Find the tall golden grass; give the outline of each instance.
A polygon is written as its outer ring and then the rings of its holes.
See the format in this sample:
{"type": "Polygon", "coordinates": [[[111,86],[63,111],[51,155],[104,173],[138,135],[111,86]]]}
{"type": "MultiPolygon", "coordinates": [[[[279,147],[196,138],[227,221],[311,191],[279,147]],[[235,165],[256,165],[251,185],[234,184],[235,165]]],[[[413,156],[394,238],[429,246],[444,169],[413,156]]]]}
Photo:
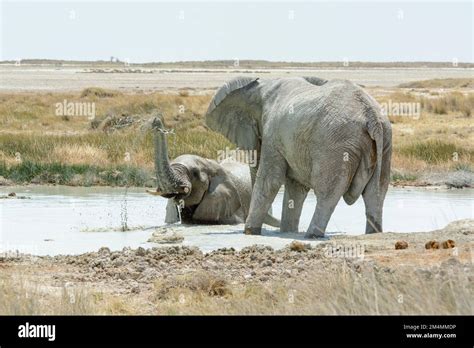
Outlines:
{"type": "Polygon", "coordinates": [[[263,283],[232,284],[216,275],[202,271],[164,279],[157,281],[152,292],[147,294],[144,299],[132,294],[117,296],[78,287],[65,287],[49,288],[4,278],[0,279],[0,314],[12,315],[51,314],[112,314],[116,315],[131,314],[187,315],[191,314],[206,315],[259,315],[263,314],[298,315],[382,315],[386,314],[425,315],[435,314],[442,315],[472,315],[474,309],[472,300],[474,292],[473,284],[469,279],[470,275],[459,268],[454,268],[444,272],[403,267],[392,270],[371,266],[359,268],[344,263],[331,265],[330,269],[316,268],[305,277],[296,282],[293,280],[263,283]]]}
{"type": "MultiPolygon", "coordinates": [[[[153,93],[149,94],[127,94],[95,88],[89,88],[80,93],[48,93],[0,94],[0,175],[8,176],[11,172],[10,168],[20,165],[19,160],[36,164],[60,164],[64,166],[82,165],[93,166],[112,170],[117,166],[131,166],[152,172],[153,148],[150,134],[141,131],[139,126],[154,112],[164,116],[166,127],[174,129],[176,134],[167,136],[171,158],[190,153],[213,159],[217,158],[217,151],[234,147],[221,135],[206,129],[203,117],[210,101],[211,95],[195,95],[186,90],[176,94],[153,93]],[[55,113],[55,104],[64,102],[95,102],[97,116],[93,122],[85,117],[58,117],[55,113]],[[133,116],[138,125],[112,132],[105,132],[93,128],[108,116],[123,116],[133,116]]],[[[377,97],[378,102],[421,103],[421,117],[390,116],[393,125],[394,169],[415,174],[423,170],[452,170],[461,166],[468,169],[473,167],[474,135],[471,115],[474,108],[474,95],[455,92],[425,96],[401,89],[390,94],[377,97]],[[457,160],[453,160],[454,151],[458,154],[457,160]]],[[[61,181],[67,183],[69,178],[61,181]]]]}

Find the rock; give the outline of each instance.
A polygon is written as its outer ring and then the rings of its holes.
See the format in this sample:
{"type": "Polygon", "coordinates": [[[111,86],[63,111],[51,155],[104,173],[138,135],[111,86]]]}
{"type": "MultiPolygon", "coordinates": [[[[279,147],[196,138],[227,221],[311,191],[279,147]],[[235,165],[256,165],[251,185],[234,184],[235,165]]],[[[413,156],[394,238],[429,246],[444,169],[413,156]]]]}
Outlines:
{"type": "Polygon", "coordinates": [[[144,270],[140,278],[141,280],[146,281],[151,281],[155,279],[159,276],[159,272],[152,268],[148,268],[144,270]]]}
{"type": "Polygon", "coordinates": [[[474,219],[462,219],[464,220],[460,220],[449,223],[443,230],[447,233],[452,232],[460,232],[466,235],[470,234],[474,234],[474,219]]]}
{"type": "Polygon", "coordinates": [[[158,233],[154,232],[148,241],[149,242],[157,243],[162,244],[170,244],[181,243],[184,239],[184,237],[180,234],[179,234],[175,231],[173,231],[169,233],[164,233],[160,231],[158,233]]]}
{"type": "Polygon", "coordinates": [[[146,250],[142,247],[138,247],[138,249],[136,251],[136,255],[139,256],[145,256],[146,254],[146,250]]]}
{"type": "Polygon", "coordinates": [[[8,195],[8,197],[16,197],[16,193],[14,192],[10,192],[8,195]]]}
{"type": "Polygon", "coordinates": [[[435,240],[430,240],[432,241],[428,241],[425,245],[425,249],[439,249],[440,245],[439,247],[439,242],[438,242],[435,240]]]}
{"type": "Polygon", "coordinates": [[[104,262],[101,260],[93,260],[92,262],[91,260],[90,266],[94,268],[95,267],[99,268],[103,268],[104,266],[104,262]]]}
{"type": "Polygon", "coordinates": [[[30,181],[30,183],[35,184],[41,184],[42,182],[41,177],[39,176],[37,176],[33,178],[30,181]]]}
{"type": "Polygon", "coordinates": [[[69,183],[70,185],[75,186],[79,186],[83,185],[84,181],[84,176],[81,174],[74,174],[69,183]]]}
{"type": "Polygon", "coordinates": [[[124,263],[122,259],[121,258],[117,258],[113,260],[113,266],[116,267],[120,267],[124,265],[124,263]]]}
{"type": "Polygon", "coordinates": [[[443,249],[445,249],[454,248],[455,246],[455,242],[453,240],[449,239],[449,240],[444,241],[442,244],[443,249]]]}
{"type": "Polygon", "coordinates": [[[145,271],[146,267],[147,268],[145,264],[140,264],[138,265],[137,265],[135,269],[136,269],[136,271],[141,273],[141,272],[145,271]]]}
{"type": "Polygon", "coordinates": [[[12,184],[11,180],[7,179],[2,176],[0,176],[0,186],[8,186],[12,184]]]}
{"type": "Polygon", "coordinates": [[[423,176],[423,180],[431,185],[445,185],[449,188],[455,188],[474,187],[474,173],[466,170],[459,170],[452,172],[428,173],[423,176]]]}
{"type": "Polygon", "coordinates": [[[293,251],[302,252],[311,249],[311,245],[309,244],[305,244],[301,242],[297,241],[293,241],[289,246],[290,250],[293,251]]]}
{"type": "Polygon", "coordinates": [[[245,247],[241,249],[240,254],[256,253],[261,254],[268,252],[273,252],[274,250],[271,246],[261,245],[253,245],[251,246],[245,247]]]}
{"type": "Polygon", "coordinates": [[[102,255],[109,255],[111,251],[110,250],[108,247],[101,247],[98,251],[99,254],[102,255]]]}
{"type": "Polygon", "coordinates": [[[263,267],[269,267],[273,265],[273,262],[270,260],[265,260],[261,262],[260,266],[263,267]]]}
{"type": "Polygon", "coordinates": [[[408,248],[408,244],[407,242],[402,240],[403,241],[397,241],[395,244],[395,249],[397,250],[406,249],[408,248]]]}

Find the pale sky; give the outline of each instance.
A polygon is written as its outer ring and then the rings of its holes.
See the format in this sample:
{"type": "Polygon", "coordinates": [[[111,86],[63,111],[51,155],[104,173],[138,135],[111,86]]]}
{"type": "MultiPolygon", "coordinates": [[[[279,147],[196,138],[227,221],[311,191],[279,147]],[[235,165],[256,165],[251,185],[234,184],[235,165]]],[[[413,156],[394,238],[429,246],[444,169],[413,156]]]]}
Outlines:
{"type": "Polygon", "coordinates": [[[473,62],[473,1],[373,2],[352,1],[324,2],[299,2],[237,1],[222,3],[213,2],[113,1],[100,2],[82,1],[1,1],[1,23],[0,60],[12,60],[34,58],[77,60],[108,60],[112,56],[135,63],[157,61],[209,60],[224,59],[261,59],[275,61],[413,61],[446,61],[473,62]]]}

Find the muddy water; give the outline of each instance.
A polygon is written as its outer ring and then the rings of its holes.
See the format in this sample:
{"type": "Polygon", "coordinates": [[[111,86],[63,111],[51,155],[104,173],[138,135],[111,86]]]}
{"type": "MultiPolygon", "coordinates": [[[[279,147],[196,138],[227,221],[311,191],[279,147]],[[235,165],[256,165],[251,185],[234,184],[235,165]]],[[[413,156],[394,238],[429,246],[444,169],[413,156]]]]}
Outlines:
{"type": "MultiPolygon", "coordinates": [[[[149,247],[159,245],[147,242],[153,232],[164,224],[164,216],[166,200],[145,194],[144,189],[106,188],[87,188],[35,186],[36,187],[0,187],[0,195],[16,192],[18,196],[26,196],[30,199],[0,199],[0,252],[15,250],[39,255],[72,254],[94,251],[103,246],[116,250],[126,247],[149,247]]],[[[458,190],[436,189],[438,190],[391,188],[387,196],[384,214],[384,227],[386,231],[401,232],[427,231],[444,227],[448,222],[465,218],[474,218],[474,189],[458,190]]],[[[254,244],[266,244],[279,249],[294,239],[303,239],[303,234],[279,234],[274,228],[266,228],[261,236],[246,236],[242,234],[243,225],[231,226],[190,226],[174,225],[172,230],[184,237],[183,245],[195,245],[206,251],[224,247],[233,247],[237,249],[254,244]]],[[[362,234],[365,228],[364,205],[361,199],[352,206],[348,206],[341,200],[328,226],[328,237],[337,233],[362,234]]],[[[311,193],[305,203],[300,225],[301,232],[308,226],[316,204],[315,196],[311,193]]],[[[274,215],[280,216],[283,195],[280,191],[273,205],[274,215]]]]}

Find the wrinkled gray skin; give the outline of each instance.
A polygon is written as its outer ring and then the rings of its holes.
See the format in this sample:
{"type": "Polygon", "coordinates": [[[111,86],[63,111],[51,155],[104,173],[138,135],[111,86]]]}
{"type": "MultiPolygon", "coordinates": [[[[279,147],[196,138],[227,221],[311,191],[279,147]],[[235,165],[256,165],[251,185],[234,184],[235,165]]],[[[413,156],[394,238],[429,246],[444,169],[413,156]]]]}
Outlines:
{"type": "MultiPolygon", "coordinates": [[[[249,208],[252,188],[250,174],[248,166],[234,161],[228,161],[220,164],[215,161],[192,155],[181,155],[170,163],[167,148],[165,134],[159,130],[164,130],[163,124],[159,118],[155,118],[151,125],[154,136],[155,152],[155,167],[158,184],[157,191],[147,191],[154,195],[159,195],[169,199],[166,210],[166,223],[179,222],[178,207],[180,207],[181,222],[189,224],[233,224],[245,222],[249,208]]],[[[280,226],[279,221],[265,213],[264,222],[276,227],[280,226]]]]}
{"type": "Polygon", "coordinates": [[[260,156],[258,171],[252,173],[253,189],[249,215],[246,220],[245,234],[260,234],[264,214],[271,205],[281,185],[285,184],[285,190],[280,231],[297,232],[303,203],[309,190],[313,189],[317,197],[317,206],[305,236],[309,238],[323,237],[329,220],[341,196],[351,206],[362,194],[366,211],[366,233],[382,232],[382,209],[389,182],[391,150],[391,127],[388,118],[383,115],[377,102],[358,86],[346,80],[328,81],[311,77],[260,80],[246,77],[239,77],[228,82],[217,91],[206,114],[206,123],[210,128],[223,134],[241,149],[257,149],[260,156]]]}

